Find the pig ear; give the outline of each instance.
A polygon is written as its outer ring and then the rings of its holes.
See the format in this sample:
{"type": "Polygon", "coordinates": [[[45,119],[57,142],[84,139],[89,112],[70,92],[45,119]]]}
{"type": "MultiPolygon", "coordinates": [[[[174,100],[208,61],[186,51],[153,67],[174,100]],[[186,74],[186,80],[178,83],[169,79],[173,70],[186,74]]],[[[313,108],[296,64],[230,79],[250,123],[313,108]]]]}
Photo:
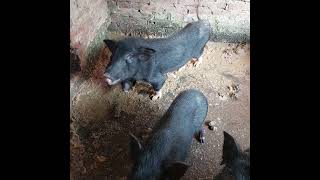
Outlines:
{"type": "Polygon", "coordinates": [[[141,47],[137,49],[138,57],[138,59],[145,61],[149,60],[156,51],[154,49],[141,47]]]}
{"type": "Polygon", "coordinates": [[[112,52],[114,52],[117,46],[116,47],[116,42],[112,40],[108,40],[106,39],[104,40],[103,40],[106,45],[110,50],[112,52]]]}
{"type": "Polygon", "coordinates": [[[165,166],[165,172],[166,176],[170,177],[170,179],[177,180],[181,178],[185,173],[190,166],[190,165],[184,162],[178,161],[172,161],[174,162],[166,163],[165,166]]]}
{"type": "Polygon", "coordinates": [[[240,152],[240,150],[236,143],[234,139],[231,135],[224,131],[224,137],[223,152],[222,161],[220,165],[224,164],[229,165],[231,164],[233,160],[235,160],[238,156],[240,152]]]}
{"type": "Polygon", "coordinates": [[[138,138],[131,133],[129,133],[130,137],[130,150],[131,156],[134,160],[141,151],[142,149],[142,146],[138,138]]]}

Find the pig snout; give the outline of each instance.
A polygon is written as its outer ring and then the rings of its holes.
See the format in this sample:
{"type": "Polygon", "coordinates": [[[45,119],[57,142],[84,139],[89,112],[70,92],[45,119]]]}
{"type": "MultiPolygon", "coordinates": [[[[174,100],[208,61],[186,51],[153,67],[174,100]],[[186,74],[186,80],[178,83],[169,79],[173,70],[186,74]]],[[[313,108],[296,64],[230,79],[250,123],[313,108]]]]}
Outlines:
{"type": "Polygon", "coordinates": [[[108,85],[112,85],[112,80],[108,78],[106,78],[106,81],[108,85]]]}
{"type": "Polygon", "coordinates": [[[112,78],[109,74],[105,73],[104,76],[106,79],[107,84],[109,85],[113,85],[119,82],[120,80],[121,79],[113,80],[112,78]]]}
{"type": "Polygon", "coordinates": [[[106,72],[104,75],[104,76],[108,85],[111,85],[112,84],[112,80],[110,76],[110,74],[109,76],[106,72]]]}

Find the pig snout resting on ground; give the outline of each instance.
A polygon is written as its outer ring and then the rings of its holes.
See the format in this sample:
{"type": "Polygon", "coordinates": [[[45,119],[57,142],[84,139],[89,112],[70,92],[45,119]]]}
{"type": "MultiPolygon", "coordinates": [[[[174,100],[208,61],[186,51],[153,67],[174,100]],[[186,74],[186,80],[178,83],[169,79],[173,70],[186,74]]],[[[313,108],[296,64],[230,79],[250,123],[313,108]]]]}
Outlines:
{"type": "MultiPolygon", "coordinates": [[[[229,179],[240,180],[250,180],[250,149],[245,150],[247,151],[242,151],[234,139],[231,135],[225,132],[224,131],[224,136],[223,153],[221,165],[224,164],[227,169],[226,175],[227,174],[232,175],[230,176],[225,176],[228,177],[232,177],[227,179],[229,179]]],[[[221,177],[219,178],[214,178],[217,179],[226,179],[221,177]]]]}
{"type": "Polygon", "coordinates": [[[208,110],[208,105],[206,97],[200,92],[196,90],[187,90],[179,94],[173,102],[167,111],[155,127],[151,135],[147,140],[145,146],[140,142],[137,137],[130,133],[131,142],[130,147],[131,155],[134,165],[129,179],[135,180],[166,179],[179,179],[183,176],[189,165],[184,162],[188,155],[194,135],[200,132],[208,110]]]}
{"type": "Polygon", "coordinates": [[[153,39],[133,38],[128,38],[117,42],[110,40],[103,40],[112,53],[111,60],[111,64],[107,67],[104,75],[108,84],[113,85],[118,83],[122,83],[122,88],[126,92],[132,88],[137,80],[145,81],[152,85],[156,93],[151,99],[156,99],[161,97],[161,89],[165,82],[166,78],[166,74],[177,70],[185,65],[189,61],[194,58],[197,59],[197,64],[202,61],[202,55],[204,48],[210,37],[211,28],[209,22],[205,20],[199,21],[187,24],[182,30],[166,38],[153,39]]]}

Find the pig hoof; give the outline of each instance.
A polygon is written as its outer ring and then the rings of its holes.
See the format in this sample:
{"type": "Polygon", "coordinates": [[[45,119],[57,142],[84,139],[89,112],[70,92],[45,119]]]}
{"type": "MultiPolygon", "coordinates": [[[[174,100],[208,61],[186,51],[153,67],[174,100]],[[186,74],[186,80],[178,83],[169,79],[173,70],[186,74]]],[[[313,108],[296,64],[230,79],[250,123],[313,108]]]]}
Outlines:
{"type": "Polygon", "coordinates": [[[156,100],[161,98],[161,96],[159,95],[155,95],[151,97],[151,100],[156,100]]]}
{"type": "Polygon", "coordinates": [[[130,88],[123,88],[123,90],[126,94],[127,93],[132,89],[130,88]]]}
{"type": "Polygon", "coordinates": [[[199,141],[202,145],[204,142],[205,138],[204,133],[204,129],[201,129],[199,132],[199,141]]]}
{"type": "Polygon", "coordinates": [[[161,91],[156,91],[156,94],[151,97],[151,100],[156,100],[161,98],[162,96],[162,95],[161,91]]]}
{"type": "Polygon", "coordinates": [[[203,61],[203,57],[201,56],[197,59],[199,60],[194,61],[193,65],[195,66],[193,67],[198,67],[202,62],[203,61]]]}

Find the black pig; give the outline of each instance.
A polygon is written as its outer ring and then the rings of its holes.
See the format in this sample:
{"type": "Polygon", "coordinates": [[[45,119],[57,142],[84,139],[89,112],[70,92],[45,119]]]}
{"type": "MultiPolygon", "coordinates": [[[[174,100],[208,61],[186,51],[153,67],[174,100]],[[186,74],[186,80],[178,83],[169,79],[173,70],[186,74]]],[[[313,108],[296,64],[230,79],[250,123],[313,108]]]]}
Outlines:
{"type": "MultiPolygon", "coordinates": [[[[240,180],[250,180],[250,149],[247,150],[243,152],[238,145],[234,139],[231,135],[225,132],[224,133],[224,134],[223,155],[221,165],[224,164],[226,165],[227,171],[231,176],[231,179],[240,180]]],[[[222,179],[224,178],[219,178],[222,179]]]]}
{"type": "Polygon", "coordinates": [[[185,65],[191,59],[197,59],[196,65],[202,61],[202,55],[204,48],[210,37],[211,28],[209,22],[205,20],[201,20],[188,24],[180,31],[166,38],[151,39],[135,38],[128,38],[117,42],[110,40],[103,40],[112,53],[111,60],[111,65],[107,67],[104,75],[108,84],[113,85],[121,82],[123,90],[126,92],[132,88],[137,80],[141,80],[150,83],[156,92],[152,99],[156,99],[161,97],[161,89],[165,82],[166,78],[166,74],[177,70],[185,65]]]}
{"type": "Polygon", "coordinates": [[[202,125],[207,115],[208,105],[206,97],[200,92],[196,90],[187,90],[180,93],[173,102],[167,111],[156,126],[150,137],[147,140],[144,146],[140,142],[134,135],[130,134],[131,140],[131,155],[134,165],[129,179],[136,180],[179,179],[183,176],[189,165],[184,162],[188,155],[191,146],[192,140],[195,134],[201,134],[202,125]]]}

